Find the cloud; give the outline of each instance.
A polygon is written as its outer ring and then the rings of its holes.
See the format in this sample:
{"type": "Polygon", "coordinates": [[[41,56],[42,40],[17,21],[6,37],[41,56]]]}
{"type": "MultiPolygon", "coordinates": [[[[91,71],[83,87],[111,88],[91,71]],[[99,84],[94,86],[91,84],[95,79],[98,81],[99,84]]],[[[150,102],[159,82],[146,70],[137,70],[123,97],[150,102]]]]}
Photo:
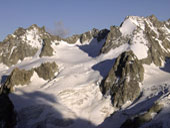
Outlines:
{"type": "Polygon", "coordinates": [[[65,28],[65,27],[62,21],[59,21],[54,23],[54,28],[52,29],[47,29],[47,30],[50,34],[55,35],[62,37],[65,37],[69,35],[69,30],[65,28]]]}

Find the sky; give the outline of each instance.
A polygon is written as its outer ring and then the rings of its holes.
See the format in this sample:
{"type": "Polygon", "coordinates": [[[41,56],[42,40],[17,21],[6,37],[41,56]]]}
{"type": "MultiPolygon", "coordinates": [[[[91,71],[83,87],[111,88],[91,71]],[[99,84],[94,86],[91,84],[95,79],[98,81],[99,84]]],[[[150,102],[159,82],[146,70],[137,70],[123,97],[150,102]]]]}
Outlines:
{"type": "Polygon", "coordinates": [[[143,16],[148,16],[154,14],[158,19],[162,21],[166,20],[170,18],[170,0],[0,0],[0,41],[2,41],[8,34],[12,34],[18,27],[26,28],[33,24],[36,24],[41,27],[45,26],[47,30],[53,32],[51,33],[57,34],[54,29],[64,30],[65,34],[64,36],[70,36],[74,34],[79,34],[90,30],[93,28],[101,29],[108,28],[113,25],[119,26],[126,16],[132,15],[143,16]]]}

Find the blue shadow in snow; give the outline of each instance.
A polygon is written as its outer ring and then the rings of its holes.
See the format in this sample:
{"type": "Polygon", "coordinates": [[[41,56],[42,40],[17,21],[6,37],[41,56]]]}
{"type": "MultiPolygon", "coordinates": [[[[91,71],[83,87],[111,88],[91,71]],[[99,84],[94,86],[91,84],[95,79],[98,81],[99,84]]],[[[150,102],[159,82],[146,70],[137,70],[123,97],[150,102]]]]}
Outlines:
{"type": "Polygon", "coordinates": [[[115,61],[115,59],[108,59],[110,60],[105,60],[93,66],[92,69],[96,71],[99,71],[100,75],[104,78],[106,77],[113,66],[115,61]]]}
{"type": "Polygon", "coordinates": [[[104,44],[104,40],[101,40],[99,43],[95,37],[89,44],[79,45],[77,45],[80,49],[88,54],[88,56],[93,57],[97,57],[100,53],[100,51],[104,44]]]}
{"type": "Polygon", "coordinates": [[[1,84],[5,83],[6,79],[7,79],[8,75],[3,75],[1,79],[1,84]]]}
{"type": "Polygon", "coordinates": [[[160,69],[166,72],[170,73],[170,58],[166,58],[164,67],[161,67],[160,69]]]}

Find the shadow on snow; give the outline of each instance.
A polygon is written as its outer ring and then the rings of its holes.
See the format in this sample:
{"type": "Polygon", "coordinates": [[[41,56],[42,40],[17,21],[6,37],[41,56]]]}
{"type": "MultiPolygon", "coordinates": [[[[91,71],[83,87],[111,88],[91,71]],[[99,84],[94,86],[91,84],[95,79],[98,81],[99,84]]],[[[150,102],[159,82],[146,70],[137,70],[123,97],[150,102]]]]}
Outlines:
{"type": "Polygon", "coordinates": [[[149,99],[147,99],[135,105],[135,103],[130,106],[124,110],[120,110],[112,114],[110,117],[106,118],[104,122],[97,127],[98,128],[106,128],[104,127],[111,128],[120,128],[121,126],[126,120],[127,119],[131,118],[133,116],[146,111],[160,98],[165,94],[168,93],[166,89],[165,88],[164,93],[160,91],[157,95],[154,96],[149,99]]]}
{"type": "Polygon", "coordinates": [[[100,53],[100,51],[104,43],[104,40],[103,40],[99,42],[98,42],[96,38],[92,39],[92,41],[88,44],[81,45],[77,45],[81,50],[88,54],[88,56],[93,57],[97,57],[100,53]]]}
{"type": "MultiPolygon", "coordinates": [[[[64,118],[60,110],[63,109],[63,106],[62,106],[57,102],[56,97],[50,94],[46,94],[42,92],[38,91],[34,91],[36,92],[31,92],[29,93],[25,92],[20,92],[22,93],[21,95],[11,94],[9,96],[13,103],[15,107],[17,115],[17,128],[46,128],[53,127],[57,128],[58,127],[63,128],[61,127],[74,128],[92,128],[96,127],[89,121],[77,118],[78,119],[68,118],[64,118]],[[55,105],[59,106],[60,107],[55,107],[55,105]]],[[[65,112],[69,114],[69,113],[72,114],[74,113],[67,110],[69,109],[64,109],[65,112]]]]}
{"type": "Polygon", "coordinates": [[[160,69],[166,72],[170,73],[170,58],[166,58],[164,67],[161,67],[160,69]]]}
{"type": "Polygon", "coordinates": [[[99,63],[98,63],[92,67],[93,70],[98,71],[99,71],[100,75],[104,78],[106,77],[113,66],[115,61],[115,59],[108,59],[110,60],[105,60],[99,63]]]}

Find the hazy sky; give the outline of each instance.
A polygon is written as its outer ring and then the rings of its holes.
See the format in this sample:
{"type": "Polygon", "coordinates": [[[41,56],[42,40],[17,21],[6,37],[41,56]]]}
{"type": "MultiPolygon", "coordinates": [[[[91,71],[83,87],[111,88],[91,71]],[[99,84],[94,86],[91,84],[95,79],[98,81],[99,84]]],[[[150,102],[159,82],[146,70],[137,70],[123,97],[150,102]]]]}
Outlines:
{"type": "Polygon", "coordinates": [[[89,30],[93,28],[97,28],[100,29],[104,28],[108,28],[112,25],[120,25],[121,23],[127,15],[131,15],[146,16],[153,14],[160,20],[166,20],[170,18],[170,0],[0,0],[0,40],[3,40],[6,35],[12,33],[19,27],[23,27],[25,28],[33,24],[36,24],[41,27],[43,25],[50,30],[55,31],[56,24],[60,24],[62,28],[69,32],[69,35],[81,33],[89,30]]]}

